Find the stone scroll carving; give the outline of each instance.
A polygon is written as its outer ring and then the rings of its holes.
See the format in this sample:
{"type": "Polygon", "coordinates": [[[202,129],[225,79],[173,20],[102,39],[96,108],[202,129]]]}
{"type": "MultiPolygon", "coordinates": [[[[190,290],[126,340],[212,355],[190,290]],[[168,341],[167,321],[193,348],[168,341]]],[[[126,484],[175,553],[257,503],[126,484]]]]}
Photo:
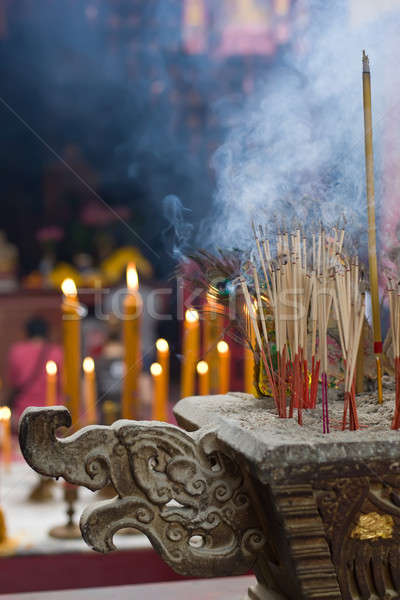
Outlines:
{"type": "Polygon", "coordinates": [[[143,532],[166,562],[178,573],[195,576],[206,576],[242,574],[248,571],[265,542],[247,492],[242,473],[226,448],[222,448],[211,429],[188,433],[172,425],[154,422],[119,421],[110,426],[89,426],[65,438],[56,437],[57,428],[71,426],[69,411],[63,407],[44,408],[30,408],[25,411],[20,422],[20,445],[26,461],[36,471],[47,476],[62,477],[71,483],[84,486],[92,490],[99,490],[111,482],[119,495],[114,499],[96,503],[85,510],[81,517],[80,526],[84,540],[97,551],[106,552],[114,549],[113,536],[120,528],[133,527],[143,532]]]}

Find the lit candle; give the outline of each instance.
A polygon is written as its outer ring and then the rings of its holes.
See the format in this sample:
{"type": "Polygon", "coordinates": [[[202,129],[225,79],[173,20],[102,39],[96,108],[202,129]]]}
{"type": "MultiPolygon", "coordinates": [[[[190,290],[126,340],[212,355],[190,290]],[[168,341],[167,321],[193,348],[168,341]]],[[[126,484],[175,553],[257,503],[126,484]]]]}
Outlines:
{"type": "Polygon", "coordinates": [[[46,406],[54,406],[57,402],[57,370],[58,372],[57,364],[52,360],[46,361],[46,406]]]}
{"type": "Polygon", "coordinates": [[[195,389],[195,371],[196,365],[199,355],[199,343],[200,339],[199,320],[199,314],[195,309],[191,308],[185,311],[185,318],[183,326],[183,359],[181,381],[181,396],[182,398],[194,395],[195,389]]]}
{"type": "Polygon", "coordinates": [[[93,358],[88,356],[83,360],[84,382],[84,395],[85,417],[86,424],[93,424],[97,421],[96,406],[96,398],[97,394],[96,390],[95,365],[93,358]]]}
{"type": "Polygon", "coordinates": [[[206,361],[202,360],[197,363],[196,369],[198,374],[199,390],[199,394],[203,396],[204,395],[208,395],[210,391],[210,386],[209,367],[206,361]]]}
{"type": "Polygon", "coordinates": [[[79,427],[80,407],[81,364],[81,348],[80,309],[75,282],[69,278],[63,281],[61,288],[64,295],[64,299],[62,304],[63,336],[64,361],[63,364],[63,384],[66,403],[71,413],[72,425],[75,429],[79,427]]]}
{"type": "Polygon", "coordinates": [[[124,300],[123,312],[124,314],[123,329],[124,347],[124,374],[122,400],[122,418],[127,419],[138,418],[138,398],[137,394],[138,378],[141,368],[140,345],[140,313],[142,305],[142,301],[138,290],[139,286],[138,276],[135,264],[131,263],[127,266],[126,276],[128,292],[124,300]]]}
{"type": "Polygon", "coordinates": [[[223,340],[217,343],[217,349],[219,357],[219,393],[224,394],[229,391],[230,379],[230,354],[229,345],[223,340]]]}
{"type": "Polygon", "coordinates": [[[169,345],[166,339],[160,338],[156,341],[157,357],[157,362],[161,365],[162,369],[162,374],[161,376],[164,389],[164,397],[166,403],[168,402],[169,390],[169,362],[170,358],[169,351],[169,345]]]}
{"type": "Polygon", "coordinates": [[[209,370],[210,388],[215,392],[218,388],[218,354],[216,349],[217,341],[221,337],[224,327],[224,322],[223,307],[219,304],[211,291],[209,291],[206,296],[203,321],[203,354],[207,359],[209,370]]]}
{"type": "Polygon", "coordinates": [[[2,437],[1,444],[3,460],[5,466],[8,470],[11,462],[12,447],[11,444],[11,411],[8,406],[0,407],[0,420],[2,427],[2,437]]]}
{"type": "Polygon", "coordinates": [[[167,410],[167,404],[165,394],[165,387],[163,381],[163,369],[161,365],[157,362],[152,364],[150,368],[150,372],[152,376],[153,382],[153,395],[152,418],[153,420],[162,421],[167,421],[168,417],[167,410]]]}

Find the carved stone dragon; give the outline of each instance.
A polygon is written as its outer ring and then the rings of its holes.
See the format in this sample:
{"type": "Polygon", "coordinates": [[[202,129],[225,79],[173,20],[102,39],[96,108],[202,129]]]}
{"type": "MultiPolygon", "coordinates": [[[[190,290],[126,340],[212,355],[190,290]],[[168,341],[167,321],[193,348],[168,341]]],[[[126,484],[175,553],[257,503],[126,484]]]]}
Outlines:
{"type": "Polygon", "coordinates": [[[62,477],[68,482],[95,490],[100,490],[111,482],[118,495],[115,499],[98,502],[84,511],[80,521],[82,535],[87,544],[101,552],[114,550],[113,535],[121,528],[132,527],[144,533],[165,561],[178,573],[196,576],[232,575],[246,573],[252,566],[265,543],[265,539],[253,510],[242,472],[227,449],[222,446],[211,429],[188,433],[172,425],[155,422],[118,421],[111,426],[89,426],[63,439],[55,435],[58,429],[71,426],[71,416],[65,407],[28,408],[21,417],[19,438],[21,449],[26,460],[33,469],[46,476],[62,477]]]}

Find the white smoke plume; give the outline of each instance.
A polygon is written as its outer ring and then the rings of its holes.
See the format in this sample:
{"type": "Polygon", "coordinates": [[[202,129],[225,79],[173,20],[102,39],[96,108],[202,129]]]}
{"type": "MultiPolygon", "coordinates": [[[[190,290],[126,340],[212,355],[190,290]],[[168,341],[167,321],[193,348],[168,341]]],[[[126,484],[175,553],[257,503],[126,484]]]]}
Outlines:
{"type": "MultiPolygon", "coordinates": [[[[318,2],[310,12],[310,22],[305,34],[277,65],[266,71],[243,107],[229,112],[223,105],[231,126],[225,141],[215,154],[213,160],[217,183],[211,218],[205,219],[198,240],[200,246],[207,234],[210,247],[246,247],[251,238],[251,219],[275,228],[276,219],[281,223],[300,222],[303,226],[314,228],[321,222],[333,224],[344,216],[357,244],[365,248],[367,226],[366,215],[362,97],[362,49],[369,54],[372,74],[376,185],[378,210],[385,192],[384,167],[384,147],[388,127],[387,116],[390,107],[396,106],[400,99],[400,88],[395,87],[392,76],[397,70],[396,38],[400,23],[400,10],[388,10],[382,15],[374,15],[373,21],[357,23],[341,2],[318,2]]],[[[396,122],[392,126],[400,131],[396,122]]]]}

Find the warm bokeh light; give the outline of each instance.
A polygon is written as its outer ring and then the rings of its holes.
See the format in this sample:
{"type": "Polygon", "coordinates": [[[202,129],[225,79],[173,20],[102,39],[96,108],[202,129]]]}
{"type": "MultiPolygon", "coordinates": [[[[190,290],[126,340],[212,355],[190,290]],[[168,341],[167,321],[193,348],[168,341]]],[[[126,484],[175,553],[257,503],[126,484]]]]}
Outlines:
{"type": "Polygon", "coordinates": [[[159,338],[156,342],[156,348],[159,352],[163,353],[168,351],[169,350],[169,346],[168,341],[162,338],[159,338]]]}
{"type": "Polygon", "coordinates": [[[197,363],[197,367],[196,368],[199,375],[202,375],[207,373],[209,369],[208,364],[206,361],[202,360],[197,363]]]}
{"type": "Polygon", "coordinates": [[[126,277],[127,285],[128,289],[132,291],[137,291],[139,287],[138,273],[137,272],[136,265],[133,263],[129,263],[127,267],[126,273],[126,277]]]}
{"type": "Polygon", "coordinates": [[[50,360],[46,362],[46,371],[47,375],[52,376],[56,375],[58,370],[57,365],[53,360],[50,360]]]}
{"type": "Polygon", "coordinates": [[[229,347],[227,343],[226,342],[222,340],[223,341],[219,341],[217,345],[217,351],[222,354],[224,354],[228,352],[229,351],[229,347]]]}
{"type": "Polygon", "coordinates": [[[162,374],[162,366],[158,363],[153,363],[150,367],[150,371],[152,376],[158,376],[162,374]]]}
{"type": "Polygon", "coordinates": [[[63,293],[66,297],[76,297],[77,295],[77,289],[74,280],[71,278],[67,278],[62,282],[61,287],[61,289],[63,293]]]}
{"type": "Polygon", "coordinates": [[[6,421],[10,419],[11,417],[11,411],[9,407],[7,406],[2,406],[4,407],[0,407],[0,421],[6,421]]]}
{"type": "Polygon", "coordinates": [[[185,311],[185,320],[188,322],[193,323],[198,321],[199,319],[199,315],[198,311],[192,308],[189,309],[185,311]]]}
{"type": "Polygon", "coordinates": [[[93,372],[95,368],[95,364],[93,358],[91,357],[85,357],[83,361],[83,369],[85,373],[89,373],[93,372]]]}

